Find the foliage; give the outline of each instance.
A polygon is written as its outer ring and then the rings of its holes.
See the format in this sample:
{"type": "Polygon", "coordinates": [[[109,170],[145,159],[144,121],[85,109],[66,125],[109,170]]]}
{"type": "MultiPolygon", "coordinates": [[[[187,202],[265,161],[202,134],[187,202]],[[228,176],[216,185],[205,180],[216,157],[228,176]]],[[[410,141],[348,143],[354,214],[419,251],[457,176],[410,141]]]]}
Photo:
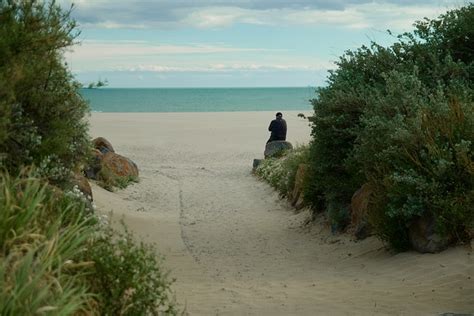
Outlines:
{"type": "Polygon", "coordinates": [[[40,180],[33,177],[33,173],[24,173],[18,178],[12,178],[7,174],[1,174],[0,182],[0,314],[5,315],[30,315],[50,312],[56,315],[68,315],[80,312],[108,315],[122,314],[131,315],[154,314],[177,314],[170,292],[170,283],[153,248],[142,243],[136,243],[129,232],[122,233],[112,230],[102,218],[95,215],[86,208],[88,204],[83,197],[73,191],[64,193],[48,185],[42,184],[40,180]]]}
{"type": "Polygon", "coordinates": [[[363,184],[364,177],[356,171],[345,161],[351,155],[360,125],[360,116],[368,101],[369,90],[370,85],[378,85],[381,79],[380,70],[389,69],[393,59],[383,47],[374,45],[373,50],[363,47],[354,52],[347,52],[338,63],[339,68],[335,71],[331,72],[329,78],[329,86],[318,90],[319,98],[312,100],[315,112],[312,121],[312,140],[310,148],[310,161],[311,161],[308,178],[315,179],[305,185],[305,196],[316,210],[326,210],[334,228],[343,229],[347,221],[351,195],[363,184]]]}
{"type": "Polygon", "coordinates": [[[53,1],[17,0],[0,0],[0,114],[0,315],[25,315],[48,314],[60,315],[83,314],[132,313],[145,310],[147,314],[175,313],[176,309],[168,297],[170,284],[155,257],[155,252],[145,245],[134,243],[130,235],[116,234],[102,223],[101,217],[95,215],[90,203],[76,190],[64,192],[58,187],[66,188],[73,171],[81,165],[90,152],[90,147],[85,116],[90,110],[78,92],[80,86],[74,79],[63,59],[64,50],[72,45],[78,33],[69,12],[65,12],[53,1]],[[127,309],[112,308],[110,302],[125,283],[128,293],[137,292],[127,299],[120,297],[127,305],[127,309]],[[113,280],[118,279],[125,282],[112,284],[99,283],[99,280],[113,280]],[[102,257],[105,250],[109,251],[107,258],[102,257]],[[32,165],[35,171],[26,172],[32,165]]]}
{"type": "Polygon", "coordinates": [[[78,33],[75,28],[76,24],[70,17],[70,12],[64,12],[55,2],[1,0],[0,8],[0,90],[0,166],[13,174],[18,174],[24,165],[37,165],[40,175],[56,183],[63,183],[70,175],[71,170],[76,168],[89,152],[89,141],[87,133],[87,124],[84,118],[89,111],[88,106],[78,93],[79,84],[75,82],[63,59],[63,52],[72,45],[78,33]]]}
{"type": "Polygon", "coordinates": [[[285,151],[283,156],[276,158],[268,158],[262,161],[262,163],[256,168],[256,174],[261,178],[268,182],[273,187],[283,196],[288,196],[293,190],[295,183],[295,179],[299,164],[307,163],[308,157],[308,146],[302,146],[292,150],[285,151]]]}
{"type": "MultiPolygon", "coordinates": [[[[442,87],[429,93],[422,91],[427,88],[413,76],[404,76],[396,73],[387,78],[388,94],[384,96],[384,107],[370,108],[363,117],[364,127],[360,134],[354,153],[354,158],[374,185],[376,198],[372,202],[372,221],[384,239],[393,240],[393,244],[400,239],[407,240],[406,228],[414,218],[429,212],[436,217],[439,233],[461,238],[465,227],[473,220],[474,198],[473,192],[474,184],[473,152],[474,118],[472,96],[472,89],[467,95],[460,91],[455,96],[442,90],[453,88],[449,86],[442,87]],[[399,92],[402,87],[410,97],[410,108],[405,115],[389,115],[392,110],[401,111],[405,101],[399,92]],[[392,233],[388,232],[388,226],[400,227],[392,233]]],[[[400,244],[397,248],[407,247],[400,244]]]]}
{"type": "Polygon", "coordinates": [[[312,120],[312,141],[310,151],[310,177],[305,194],[315,208],[328,210],[330,218],[342,228],[347,221],[349,207],[352,194],[364,183],[369,182],[375,190],[368,208],[369,220],[374,226],[378,235],[397,249],[406,249],[408,245],[408,227],[414,219],[425,214],[434,214],[440,235],[461,238],[466,226],[472,225],[474,204],[473,156],[474,148],[474,86],[474,4],[459,9],[451,11],[434,20],[425,20],[415,23],[415,32],[400,35],[396,44],[386,48],[376,44],[348,52],[339,60],[338,69],[330,73],[328,86],[320,89],[318,98],[313,100],[315,115],[312,120]]]}
{"type": "Polygon", "coordinates": [[[124,225],[125,231],[121,233],[108,228],[93,243],[88,249],[87,257],[95,262],[94,272],[90,277],[93,291],[98,294],[101,315],[135,315],[164,314],[176,315],[177,311],[173,299],[167,275],[161,270],[161,262],[157,259],[154,248],[143,243],[135,243],[132,235],[124,225]]]}
{"type": "Polygon", "coordinates": [[[92,236],[95,229],[84,216],[84,204],[62,195],[57,195],[52,189],[27,175],[21,178],[12,178],[2,174],[0,178],[0,248],[0,314],[5,315],[30,315],[50,312],[59,315],[69,315],[87,308],[88,303],[93,297],[84,281],[84,271],[72,269],[71,263],[84,263],[76,260],[83,249],[86,240],[92,236]]]}

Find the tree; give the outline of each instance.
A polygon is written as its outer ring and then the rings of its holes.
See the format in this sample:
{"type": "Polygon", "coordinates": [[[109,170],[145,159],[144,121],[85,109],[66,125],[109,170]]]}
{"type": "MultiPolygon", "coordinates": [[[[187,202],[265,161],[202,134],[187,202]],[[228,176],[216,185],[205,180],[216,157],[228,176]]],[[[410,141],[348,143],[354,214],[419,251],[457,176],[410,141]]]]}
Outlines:
{"type": "Polygon", "coordinates": [[[87,103],[83,100],[78,91],[80,84],[75,81],[63,58],[64,50],[74,44],[74,39],[79,35],[75,22],[70,15],[70,11],[64,11],[53,1],[28,1],[0,0],[0,75],[0,166],[7,169],[10,173],[18,173],[23,166],[36,165],[40,173],[52,181],[61,182],[68,178],[71,171],[77,167],[88,153],[89,141],[87,133],[88,127],[85,117],[89,110],[87,103]]]}
{"type": "Polygon", "coordinates": [[[310,154],[310,175],[305,196],[318,209],[325,209],[334,225],[339,229],[347,224],[352,194],[366,182],[374,191],[368,206],[368,219],[379,236],[398,249],[408,248],[408,231],[413,222],[422,217],[434,218],[438,234],[446,237],[463,238],[468,227],[472,227],[474,218],[474,162],[474,4],[448,12],[436,19],[417,22],[413,32],[400,35],[398,42],[389,47],[383,47],[375,43],[370,46],[347,52],[338,63],[338,68],[329,74],[328,86],[320,89],[318,97],[313,102],[315,113],[312,123],[312,139],[310,154]]]}

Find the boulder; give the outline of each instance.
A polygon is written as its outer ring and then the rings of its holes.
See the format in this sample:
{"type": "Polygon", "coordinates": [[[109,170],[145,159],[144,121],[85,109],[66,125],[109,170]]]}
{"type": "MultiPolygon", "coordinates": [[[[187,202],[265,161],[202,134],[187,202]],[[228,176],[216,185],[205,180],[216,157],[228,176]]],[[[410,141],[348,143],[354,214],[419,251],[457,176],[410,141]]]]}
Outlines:
{"type": "Polygon", "coordinates": [[[81,191],[84,195],[89,201],[92,201],[93,199],[92,189],[87,179],[82,175],[78,173],[76,174],[75,174],[72,180],[73,185],[78,187],[79,191],[81,191]]]}
{"type": "Polygon", "coordinates": [[[306,164],[300,164],[298,167],[297,172],[295,178],[295,182],[293,190],[290,197],[291,199],[291,204],[298,210],[304,207],[304,202],[303,189],[304,179],[306,175],[308,169],[308,165],[306,164]]]}
{"type": "Polygon", "coordinates": [[[254,159],[253,162],[253,171],[254,173],[263,160],[261,159],[254,159]]]}
{"type": "Polygon", "coordinates": [[[436,253],[441,251],[445,249],[449,246],[453,239],[448,237],[443,237],[436,233],[436,224],[434,216],[430,214],[427,214],[420,217],[413,221],[409,227],[409,240],[412,248],[419,252],[424,253],[436,253]]]}
{"type": "Polygon", "coordinates": [[[93,149],[92,152],[92,157],[90,161],[89,160],[89,165],[85,168],[84,172],[86,177],[90,179],[94,179],[97,180],[98,178],[98,174],[100,171],[102,167],[102,160],[104,155],[103,155],[101,151],[97,149],[93,149]]]}
{"type": "Polygon", "coordinates": [[[112,152],[114,153],[115,151],[111,143],[106,139],[102,137],[97,137],[99,138],[95,138],[93,141],[94,148],[98,149],[100,152],[104,154],[108,152],[112,152]]]}
{"type": "Polygon", "coordinates": [[[106,168],[110,171],[115,175],[121,177],[138,177],[139,173],[138,167],[133,161],[126,157],[120,155],[113,152],[108,152],[103,155],[102,162],[102,166],[106,168]]]}
{"type": "Polygon", "coordinates": [[[293,147],[291,143],[286,141],[274,141],[267,143],[265,148],[264,155],[265,158],[273,157],[277,157],[281,155],[284,151],[288,150],[293,149],[293,147]]]}
{"type": "Polygon", "coordinates": [[[350,214],[351,212],[351,226],[354,230],[354,234],[357,239],[361,240],[366,238],[372,234],[372,229],[369,223],[368,224],[367,212],[369,201],[373,191],[372,190],[368,183],[366,183],[359,189],[353,194],[351,201],[350,214]]]}

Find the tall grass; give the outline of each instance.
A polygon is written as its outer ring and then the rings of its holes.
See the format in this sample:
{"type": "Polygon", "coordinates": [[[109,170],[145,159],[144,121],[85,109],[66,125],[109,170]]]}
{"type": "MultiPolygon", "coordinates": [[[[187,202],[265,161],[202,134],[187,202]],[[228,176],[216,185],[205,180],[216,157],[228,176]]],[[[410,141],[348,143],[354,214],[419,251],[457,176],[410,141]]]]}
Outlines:
{"type": "Polygon", "coordinates": [[[176,315],[177,311],[167,275],[160,263],[153,248],[142,243],[137,243],[130,232],[119,233],[101,223],[86,207],[86,202],[70,194],[65,194],[33,177],[31,173],[24,173],[18,177],[11,177],[6,173],[2,173],[0,180],[0,315],[34,315],[38,314],[69,315],[78,313],[108,315],[140,315],[157,314],[176,315]]]}
{"type": "Polygon", "coordinates": [[[79,216],[84,211],[84,206],[79,203],[70,203],[68,208],[58,209],[55,201],[60,198],[38,180],[27,176],[23,178],[11,178],[6,174],[1,174],[0,182],[0,315],[30,315],[50,312],[56,315],[69,315],[85,308],[92,295],[88,290],[83,278],[83,271],[71,271],[68,267],[69,262],[74,262],[83,249],[84,244],[94,232],[94,227],[79,216]],[[63,224],[67,221],[73,223],[65,228],[63,224]]]}

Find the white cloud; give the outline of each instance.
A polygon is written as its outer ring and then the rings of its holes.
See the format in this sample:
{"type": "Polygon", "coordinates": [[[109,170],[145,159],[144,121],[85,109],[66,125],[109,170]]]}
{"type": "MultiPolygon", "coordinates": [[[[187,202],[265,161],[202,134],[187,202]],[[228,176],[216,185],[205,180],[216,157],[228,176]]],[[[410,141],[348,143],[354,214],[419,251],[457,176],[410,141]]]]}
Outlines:
{"type": "Polygon", "coordinates": [[[221,7],[217,8],[213,8],[200,10],[190,13],[183,21],[184,23],[201,28],[209,28],[229,26],[230,25],[245,18],[248,14],[247,10],[243,10],[239,8],[229,7],[221,7]]]}
{"type": "MultiPolygon", "coordinates": [[[[115,28],[149,28],[180,27],[217,28],[226,27],[236,23],[279,25],[298,24],[321,25],[330,25],[354,28],[378,27],[395,29],[409,27],[413,21],[426,17],[435,17],[446,10],[463,4],[465,0],[334,0],[235,0],[231,1],[217,0],[203,0],[199,1],[181,0],[157,0],[153,1],[137,0],[124,1],[116,0],[78,0],[73,14],[78,20],[82,27],[115,28]]],[[[72,0],[61,0],[64,6],[72,0]]]]}
{"type": "MultiPolygon", "coordinates": [[[[167,32],[140,31],[126,32],[123,38],[135,38],[132,34],[144,35],[136,38],[156,39],[166,38],[167,42],[137,41],[85,41],[66,54],[67,60],[74,72],[83,74],[104,72],[133,73],[134,78],[143,73],[154,76],[192,75],[229,76],[240,74],[250,75],[254,74],[267,75],[284,72],[286,77],[295,72],[307,76],[334,68],[334,64],[328,60],[334,58],[352,45],[360,47],[360,38],[339,43],[336,37],[349,29],[358,31],[344,34],[363,34],[390,29],[397,33],[411,29],[414,21],[427,17],[433,18],[466,0],[230,0],[75,0],[76,7],[72,14],[78,21],[85,34],[110,34],[99,29],[165,29],[170,32],[162,37],[167,32]],[[313,39],[320,47],[296,43],[285,45],[287,38],[281,37],[276,41],[258,37],[270,30],[278,31],[280,27],[296,26],[284,34],[304,29],[308,34],[322,25],[326,31],[322,37],[313,39]],[[214,32],[222,37],[213,36],[214,29],[227,28],[237,24],[266,25],[265,32],[247,35],[249,40],[241,40],[239,31],[258,29],[254,27],[231,29],[230,36],[238,34],[235,38],[224,37],[225,31],[214,32]],[[215,41],[211,44],[173,44],[174,30],[180,43],[206,42],[215,41]],[[327,42],[328,30],[336,29],[333,41],[327,42]],[[250,43],[261,47],[242,47],[240,42],[250,43]],[[266,49],[265,45],[269,46],[274,47],[294,47],[290,49],[266,49]],[[216,43],[224,38],[232,45],[216,43]],[[188,29],[200,29],[195,32],[188,29]],[[88,27],[95,28],[91,32],[88,27]]],[[[73,0],[58,0],[63,4],[73,0]]],[[[111,34],[121,33],[114,30],[111,34]]]]}
{"type": "Polygon", "coordinates": [[[172,72],[215,72],[248,71],[291,70],[298,70],[307,71],[331,68],[332,63],[314,58],[297,58],[287,54],[288,50],[238,47],[233,47],[222,45],[184,45],[156,44],[144,41],[128,41],[84,41],[81,46],[76,46],[73,50],[66,53],[66,59],[74,72],[103,71],[143,71],[167,73],[172,72]]]}
{"type": "Polygon", "coordinates": [[[342,10],[300,9],[289,9],[255,10],[244,9],[233,7],[223,7],[207,8],[194,11],[181,21],[182,23],[193,27],[204,28],[211,28],[224,27],[238,23],[271,25],[275,26],[282,25],[310,25],[319,26],[323,25],[336,26],[355,29],[380,28],[385,29],[403,30],[410,29],[414,21],[427,17],[433,18],[446,11],[447,7],[445,6],[422,5],[402,6],[394,4],[372,2],[366,4],[348,5],[342,10]]]}
{"type": "Polygon", "coordinates": [[[150,64],[146,65],[139,65],[131,67],[117,67],[112,70],[116,71],[137,72],[154,72],[158,73],[179,72],[222,72],[245,71],[276,71],[274,70],[283,71],[312,71],[325,70],[334,68],[334,64],[325,62],[316,62],[312,65],[294,63],[290,64],[262,64],[250,63],[244,64],[240,63],[218,64],[211,64],[200,66],[189,67],[183,66],[171,66],[150,64]]]}
{"type": "Polygon", "coordinates": [[[130,58],[144,56],[171,55],[186,54],[214,54],[246,52],[259,52],[268,51],[268,49],[256,48],[246,48],[232,47],[220,45],[184,45],[162,44],[156,44],[144,41],[101,41],[85,40],[79,45],[75,46],[68,56],[74,59],[83,59],[93,57],[97,59],[104,58],[125,57],[130,58]]]}

